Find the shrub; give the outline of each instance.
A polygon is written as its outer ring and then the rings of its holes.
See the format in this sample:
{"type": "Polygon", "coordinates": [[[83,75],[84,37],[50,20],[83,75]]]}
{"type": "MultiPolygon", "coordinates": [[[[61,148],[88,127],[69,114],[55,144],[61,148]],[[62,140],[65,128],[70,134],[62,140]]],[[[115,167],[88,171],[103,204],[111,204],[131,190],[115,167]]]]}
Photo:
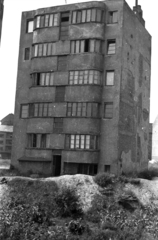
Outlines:
{"type": "Polygon", "coordinates": [[[62,188],[61,191],[59,191],[55,198],[55,201],[58,207],[59,213],[62,217],[67,217],[76,215],[74,216],[78,217],[76,216],[81,216],[83,213],[82,209],[79,204],[79,199],[77,195],[76,194],[75,190],[74,190],[70,188],[66,187],[67,188],[62,188]]]}
{"type": "Polygon", "coordinates": [[[101,187],[107,187],[108,185],[113,183],[113,176],[109,175],[111,174],[104,173],[100,173],[98,174],[94,177],[94,181],[101,187]]]}
{"type": "Polygon", "coordinates": [[[68,228],[71,233],[75,235],[82,235],[86,228],[87,230],[88,226],[85,221],[82,220],[82,218],[80,218],[76,220],[71,220],[68,225],[68,228]]]}
{"type": "Polygon", "coordinates": [[[151,180],[155,177],[158,177],[158,170],[156,169],[145,169],[143,170],[139,172],[138,172],[137,176],[139,177],[137,178],[143,178],[144,179],[151,180]]]}
{"type": "Polygon", "coordinates": [[[88,221],[95,223],[100,223],[101,219],[101,213],[104,212],[107,204],[106,203],[106,198],[103,196],[101,196],[97,194],[98,195],[95,195],[94,199],[93,199],[91,208],[86,212],[85,216],[88,221]]]}

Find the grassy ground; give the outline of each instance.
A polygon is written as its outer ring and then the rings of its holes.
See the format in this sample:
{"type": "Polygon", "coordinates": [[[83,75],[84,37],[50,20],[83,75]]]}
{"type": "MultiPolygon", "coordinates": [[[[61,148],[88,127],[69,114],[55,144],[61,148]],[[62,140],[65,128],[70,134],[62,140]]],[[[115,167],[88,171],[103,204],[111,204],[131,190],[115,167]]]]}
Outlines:
{"type": "Polygon", "coordinates": [[[97,193],[93,199],[91,206],[85,213],[82,207],[79,203],[79,196],[77,195],[75,190],[69,187],[59,188],[58,184],[54,181],[41,181],[40,179],[20,178],[6,178],[6,183],[4,180],[0,186],[1,191],[3,191],[3,199],[1,196],[0,233],[0,239],[3,240],[37,240],[73,240],[77,239],[86,240],[144,240],[158,239],[158,222],[157,218],[158,210],[150,207],[143,207],[137,198],[129,190],[125,193],[124,189],[125,185],[129,182],[134,185],[138,185],[140,184],[139,180],[131,179],[125,177],[115,178],[117,177],[101,174],[94,178],[94,179],[100,187],[99,194],[97,193]]]}

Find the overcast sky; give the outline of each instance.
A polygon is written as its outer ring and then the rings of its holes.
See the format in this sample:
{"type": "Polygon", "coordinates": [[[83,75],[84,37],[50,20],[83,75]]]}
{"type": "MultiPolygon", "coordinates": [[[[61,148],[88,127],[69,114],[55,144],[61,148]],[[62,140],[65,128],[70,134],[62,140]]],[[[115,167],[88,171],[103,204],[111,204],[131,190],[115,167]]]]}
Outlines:
{"type": "MultiPolygon", "coordinates": [[[[3,25],[1,42],[0,51],[0,119],[1,119],[10,113],[14,113],[15,92],[16,86],[17,68],[19,45],[20,32],[21,16],[21,12],[24,11],[34,10],[40,8],[53,6],[58,5],[64,5],[66,0],[4,0],[4,8],[3,25]]],[[[153,8],[153,0],[149,1],[145,0],[138,0],[138,4],[142,6],[143,12],[143,16],[146,22],[146,28],[152,36],[152,67],[151,78],[150,111],[150,121],[153,122],[158,114],[158,94],[157,90],[158,86],[158,79],[156,70],[157,66],[158,45],[157,44],[157,28],[155,19],[157,15],[157,7],[153,8]]],[[[67,0],[67,4],[79,2],[88,2],[88,0],[67,0]]],[[[135,0],[126,0],[126,1],[132,9],[135,4],[135,0]]]]}

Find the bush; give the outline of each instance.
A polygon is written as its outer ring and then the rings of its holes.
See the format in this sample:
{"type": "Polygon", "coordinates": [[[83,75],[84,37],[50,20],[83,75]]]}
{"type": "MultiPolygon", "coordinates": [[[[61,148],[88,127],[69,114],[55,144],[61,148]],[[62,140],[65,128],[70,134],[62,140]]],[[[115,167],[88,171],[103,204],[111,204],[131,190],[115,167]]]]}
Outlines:
{"type": "Polygon", "coordinates": [[[143,178],[144,179],[151,180],[155,177],[158,177],[158,170],[156,169],[145,169],[143,170],[139,172],[138,172],[137,176],[139,177],[137,178],[143,178]]]}
{"type": "Polygon", "coordinates": [[[82,235],[85,230],[87,230],[88,232],[89,228],[85,221],[84,222],[82,218],[80,218],[76,220],[71,220],[68,225],[68,228],[71,233],[75,235],[82,235]]]}
{"type": "Polygon", "coordinates": [[[93,200],[92,203],[92,205],[90,209],[86,212],[85,216],[88,221],[95,223],[100,223],[101,219],[101,213],[105,211],[107,205],[106,202],[106,198],[104,196],[96,195],[93,200]]]}
{"type": "Polygon", "coordinates": [[[74,190],[70,188],[66,187],[67,188],[62,188],[62,190],[58,192],[58,193],[55,198],[55,201],[58,207],[59,213],[62,217],[76,216],[81,216],[83,213],[82,209],[79,204],[79,199],[77,195],[76,194],[75,190],[74,190]]]}
{"type": "Polygon", "coordinates": [[[111,174],[104,173],[100,173],[98,174],[94,177],[94,181],[101,187],[107,187],[108,185],[113,183],[113,176],[109,175],[111,174]]]}

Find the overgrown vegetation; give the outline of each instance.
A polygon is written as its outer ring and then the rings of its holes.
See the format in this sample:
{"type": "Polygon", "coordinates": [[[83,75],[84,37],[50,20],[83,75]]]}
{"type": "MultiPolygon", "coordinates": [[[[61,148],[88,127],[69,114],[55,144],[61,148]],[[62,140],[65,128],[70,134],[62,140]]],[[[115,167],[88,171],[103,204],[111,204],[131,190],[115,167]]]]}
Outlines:
{"type": "Polygon", "coordinates": [[[94,181],[100,186],[100,193],[94,196],[90,209],[85,213],[83,212],[80,204],[79,197],[76,193],[76,190],[69,187],[58,187],[55,181],[45,181],[30,179],[15,178],[0,186],[7,189],[8,194],[5,199],[1,202],[0,223],[0,239],[3,240],[87,240],[140,240],[150,239],[148,235],[146,239],[147,234],[149,234],[155,239],[154,237],[158,236],[158,232],[157,228],[158,222],[157,216],[158,210],[155,209],[143,208],[132,192],[129,191],[125,193],[123,189],[126,183],[139,184],[139,181],[134,179],[123,176],[119,178],[106,174],[99,174],[94,177],[94,181]]]}

